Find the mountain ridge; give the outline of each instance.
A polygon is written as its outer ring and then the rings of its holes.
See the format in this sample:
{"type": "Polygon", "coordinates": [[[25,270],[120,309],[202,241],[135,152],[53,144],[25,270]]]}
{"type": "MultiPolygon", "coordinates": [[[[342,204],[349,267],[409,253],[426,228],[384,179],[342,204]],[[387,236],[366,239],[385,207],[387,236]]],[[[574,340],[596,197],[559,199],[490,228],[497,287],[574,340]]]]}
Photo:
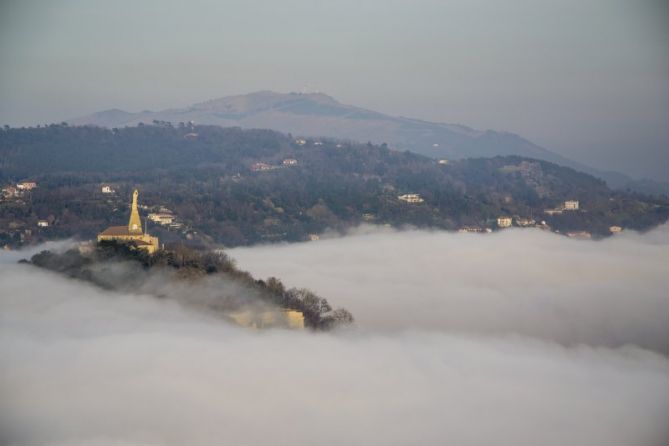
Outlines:
{"type": "Polygon", "coordinates": [[[166,121],[175,123],[192,121],[199,124],[247,128],[266,128],[303,137],[328,137],[359,142],[388,143],[392,148],[411,151],[434,158],[457,159],[514,155],[544,160],[585,172],[605,180],[611,187],[619,189],[633,189],[644,193],[669,194],[669,184],[645,179],[635,180],[622,173],[602,170],[577,162],[537,145],[517,134],[511,132],[475,129],[464,125],[435,122],[400,116],[394,116],[352,105],[344,104],[324,93],[279,93],[268,90],[261,90],[256,92],[229,96],[198,102],[186,107],[154,111],[128,112],[117,109],[106,110],[66,121],[74,125],[93,125],[108,128],[149,124],[155,121],[166,121]]]}

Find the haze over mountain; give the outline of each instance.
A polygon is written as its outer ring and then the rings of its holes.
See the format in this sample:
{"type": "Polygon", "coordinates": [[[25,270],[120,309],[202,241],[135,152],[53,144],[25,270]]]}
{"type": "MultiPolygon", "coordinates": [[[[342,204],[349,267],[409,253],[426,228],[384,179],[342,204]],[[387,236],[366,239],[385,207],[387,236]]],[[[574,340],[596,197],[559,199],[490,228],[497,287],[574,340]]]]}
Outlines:
{"type": "Polygon", "coordinates": [[[278,93],[270,91],[260,91],[249,94],[230,96],[194,104],[184,108],[132,113],[116,109],[108,110],[69,120],[69,124],[111,127],[133,126],[142,123],[150,123],[155,120],[175,123],[193,121],[197,124],[207,124],[227,127],[234,126],[245,128],[265,128],[304,137],[327,137],[364,142],[387,143],[393,148],[413,151],[430,157],[456,159],[505,155],[516,155],[544,160],[583,171],[604,179],[614,188],[630,188],[649,193],[669,193],[669,184],[647,181],[635,181],[625,175],[614,172],[604,172],[569,159],[535,144],[513,133],[474,129],[463,125],[431,122],[404,117],[398,117],[342,103],[324,93],[278,93]]]}

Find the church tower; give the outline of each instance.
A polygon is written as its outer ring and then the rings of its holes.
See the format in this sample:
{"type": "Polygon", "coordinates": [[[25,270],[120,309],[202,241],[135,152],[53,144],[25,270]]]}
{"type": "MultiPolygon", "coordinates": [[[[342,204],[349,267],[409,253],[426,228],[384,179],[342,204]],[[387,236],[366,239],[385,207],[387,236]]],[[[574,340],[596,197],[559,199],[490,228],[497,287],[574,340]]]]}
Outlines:
{"type": "Polygon", "coordinates": [[[159,238],[152,236],[143,230],[138,208],[138,191],[134,189],[132,200],[130,218],[127,225],[121,226],[110,226],[102,232],[98,234],[97,238],[98,242],[107,241],[113,241],[120,242],[131,245],[138,249],[144,250],[150,254],[156,253],[159,249],[159,238]]]}
{"type": "Polygon", "coordinates": [[[128,230],[130,234],[143,234],[142,226],[139,214],[138,207],[138,191],[136,188],[133,193],[132,204],[131,209],[131,213],[128,225],[128,230]]]}

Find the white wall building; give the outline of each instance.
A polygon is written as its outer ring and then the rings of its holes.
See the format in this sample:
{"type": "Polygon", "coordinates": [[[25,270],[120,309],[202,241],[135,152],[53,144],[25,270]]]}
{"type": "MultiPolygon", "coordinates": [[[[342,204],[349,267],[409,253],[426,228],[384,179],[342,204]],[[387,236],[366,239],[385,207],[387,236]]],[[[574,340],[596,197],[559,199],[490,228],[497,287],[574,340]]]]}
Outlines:
{"type": "Polygon", "coordinates": [[[35,182],[31,182],[25,181],[27,182],[22,182],[17,184],[16,187],[20,190],[31,190],[37,187],[37,183],[35,182]]]}
{"type": "Polygon", "coordinates": [[[512,217],[501,216],[497,218],[497,226],[501,228],[506,228],[511,226],[512,224],[512,217]]]}
{"type": "Polygon", "coordinates": [[[568,200],[564,202],[563,209],[566,210],[578,210],[579,208],[579,201],[575,200],[568,200]]]}
{"type": "Polygon", "coordinates": [[[404,195],[399,195],[398,198],[399,200],[404,201],[408,203],[423,203],[424,199],[418,194],[402,194],[404,195]]]}
{"type": "Polygon", "coordinates": [[[146,217],[152,221],[163,226],[170,225],[174,222],[174,215],[167,213],[151,213],[146,217]]]}

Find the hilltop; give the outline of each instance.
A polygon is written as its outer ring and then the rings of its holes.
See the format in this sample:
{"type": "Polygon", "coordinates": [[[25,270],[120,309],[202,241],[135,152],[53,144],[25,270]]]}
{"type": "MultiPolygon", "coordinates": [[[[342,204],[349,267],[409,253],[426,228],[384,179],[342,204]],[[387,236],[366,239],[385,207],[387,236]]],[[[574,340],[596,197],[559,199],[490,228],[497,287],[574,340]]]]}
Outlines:
{"type": "Polygon", "coordinates": [[[43,251],[22,262],[46,269],[73,279],[81,280],[103,289],[173,300],[198,310],[244,326],[262,327],[307,328],[318,330],[327,330],[353,322],[353,316],[343,308],[333,309],[327,300],[304,288],[286,289],[279,279],[270,276],[266,281],[255,279],[247,272],[239,270],[232,259],[220,251],[196,251],[180,245],[171,250],[162,250],[153,255],[113,242],[103,242],[96,245],[81,245],[62,252],[43,251]],[[281,317],[286,310],[299,316],[299,324],[292,325],[281,317]]]}
{"type": "Polygon", "coordinates": [[[379,144],[386,143],[399,150],[407,150],[434,158],[457,159],[514,155],[548,161],[589,173],[605,180],[613,188],[629,188],[649,193],[669,193],[669,185],[652,181],[635,181],[620,173],[601,171],[566,158],[513,133],[488,130],[478,130],[463,125],[431,122],[404,117],[393,116],[351,105],[343,104],[324,93],[278,93],[270,91],[261,91],[244,95],[231,96],[198,103],[183,108],[133,113],[112,109],[69,120],[72,125],[92,125],[110,128],[150,124],[155,121],[194,123],[201,125],[234,126],[249,129],[264,128],[303,137],[326,137],[379,144]]]}
{"type": "Polygon", "coordinates": [[[91,238],[107,226],[127,223],[129,198],[133,188],[141,189],[144,207],[140,213],[168,213],[175,223],[153,222],[151,232],[167,243],[186,242],[203,246],[222,244],[232,246],[273,241],[301,241],[315,238],[329,230],[343,231],[360,223],[480,231],[498,229],[498,217],[511,217],[518,226],[539,226],[563,233],[589,232],[595,237],[610,235],[611,226],[640,230],[649,229],[665,221],[669,215],[669,199],[611,190],[603,181],[589,175],[544,161],[514,156],[457,160],[442,163],[418,154],[392,150],[385,145],[361,144],[328,139],[301,139],[266,130],[163,124],[113,129],[61,126],[0,130],[0,178],[7,190],[0,204],[0,243],[16,246],[51,238],[71,237],[91,238]],[[28,178],[39,185],[33,190],[11,192],[9,185],[28,178]],[[579,209],[562,211],[566,201],[579,201],[579,209]]]}

